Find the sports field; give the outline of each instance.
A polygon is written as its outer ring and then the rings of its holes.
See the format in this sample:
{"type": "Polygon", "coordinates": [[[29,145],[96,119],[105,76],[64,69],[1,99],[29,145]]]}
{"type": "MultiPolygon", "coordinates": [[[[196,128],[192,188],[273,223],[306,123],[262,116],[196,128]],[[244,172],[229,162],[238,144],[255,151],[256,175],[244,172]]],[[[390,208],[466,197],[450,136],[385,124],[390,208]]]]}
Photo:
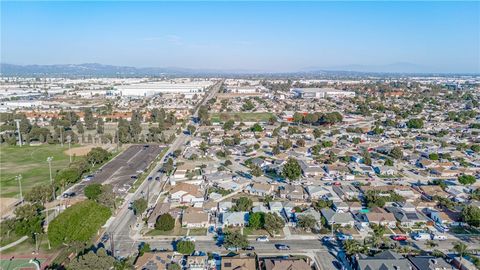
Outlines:
{"type": "Polygon", "coordinates": [[[21,182],[24,194],[35,186],[41,184],[50,183],[47,157],[53,157],[52,164],[52,174],[55,175],[56,171],[66,167],[69,163],[69,157],[63,152],[69,147],[65,146],[63,148],[59,145],[24,146],[8,146],[2,145],[0,148],[0,197],[19,197],[19,190],[18,181],[16,181],[15,176],[21,174],[22,176],[21,182]]]}
{"type": "Polygon", "coordinates": [[[32,258],[18,258],[0,259],[0,269],[5,270],[30,269],[36,269],[35,264],[30,262],[33,258],[34,259],[43,267],[43,265],[42,265],[45,261],[45,259],[40,259],[36,258],[35,259],[33,255],[32,258]]]}

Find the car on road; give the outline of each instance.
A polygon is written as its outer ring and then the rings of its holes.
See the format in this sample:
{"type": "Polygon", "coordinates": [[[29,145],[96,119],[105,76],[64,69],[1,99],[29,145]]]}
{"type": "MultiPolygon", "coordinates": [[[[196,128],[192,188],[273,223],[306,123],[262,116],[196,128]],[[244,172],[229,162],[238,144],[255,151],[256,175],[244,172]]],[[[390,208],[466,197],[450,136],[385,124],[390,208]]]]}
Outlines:
{"type": "Polygon", "coordinates": [[[407,240],[407,236],[403,235],[393,235],[391,238],[396,241],[405,241],[407,240]]]}
{"type": "Polygon", "coordinates": [[[155,180],[159,181],[160,179],[160,177],[158,176],[154,178],[156,179],[155,180]]]}
{"type": "Polygon", "coordinates": [[[154,178],[150,176],[149,178],[148,176],[148,181],[154,180],[152,179],[154,178]]]}
{"type": "Polygon", "coordinates": [[[229,251],[234,252],[238,252],[239,248],[237,247],[232,247],[234,246],[230,247],[225,248],[229,251]]]}
{"type": "Polygon", "coordinates": [[[188,241],[195,242],[195,238],[194,238],[190,236],[186,236],[184,237],[183,237],[179,240],[184,241],[188,241]]]}
{"type": "Polygon", "coordinates": [[[262,236],[255,239],[257,240],[255,241],[260,242],[269,242],[269,238],[266,236],[262,236]]]}
{"type": "Polygon", "coordinates": [[[109,235],[108,234],[104,234],[101,239],[101,242],[104,243],[108,241],[109,239],[109,235]]]}
{"type": "Polygon", "coordinates": [[[339,233],[337,236],[337,239],[340,241],[352,240],[353,238],[353,236],[348,234],[339,233]]]}
{"type": "Polygon", "coordinates": [[[290,246],[289,246],[285,244],[275,244],[275,247],[279,250],[290,250],[290,246]]]}
{"type": "Polygon", "coordinates": [[[134,175],[133,176],[132,174],[131,179],[138,179],[138,176],[134,175]]]}
{"type": "Polygon", "coordinates": [[[328,236],[324,236],[322,239],[322,242],[326,243],[333,242],[335,239],[332,237],[328,236]]]}
{"type": "Polygon", "coordinates": [[[63,199],[64,198],[68,198],[73,197],[77,194],[74,192],[66,192],[62,194],[63,199]]]}
{"type": "Polygon", "coordinates": [[[243,249],[243,250],[247,250],[252,251],[250,250],[255,250],[255,247],[253,246],[248,246],[244,248],[243,249]]]}

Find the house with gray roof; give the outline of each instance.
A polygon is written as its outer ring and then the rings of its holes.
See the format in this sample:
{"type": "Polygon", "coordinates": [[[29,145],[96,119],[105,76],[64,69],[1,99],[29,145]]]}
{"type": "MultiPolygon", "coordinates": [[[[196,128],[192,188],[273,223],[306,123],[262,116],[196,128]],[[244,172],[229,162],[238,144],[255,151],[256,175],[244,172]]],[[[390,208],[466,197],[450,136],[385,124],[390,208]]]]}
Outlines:
{"type": "Polygon", "coordinates": [[[226,212],[221,214],[221,220],[222,226],[236,226],[234,227],[243,226],[241,227],[249,225],[248,224],[249,216],[249,212],[226,212]]]}
{"type": "Polygon", "coordinates": [[[328,225],[332,225],[335,224],[339,225],[343,227],[348,226],[354,226],[355,221],[351,213],[350,212],[344,213],[340,213],[336,212],[329,208],[325,208],[321,210],[322,217],[323,216],[324,216],[326,220],[328,225]]]}
{"type": "Polygon", "coordinates": [[[408,259],[393,251],[388,250],[377,254],[373,256],[368,256],[363,254],[359,254],[359,258],[357,260],[356,266],[355,270],[413,270],[415,269],[408,259]]]}

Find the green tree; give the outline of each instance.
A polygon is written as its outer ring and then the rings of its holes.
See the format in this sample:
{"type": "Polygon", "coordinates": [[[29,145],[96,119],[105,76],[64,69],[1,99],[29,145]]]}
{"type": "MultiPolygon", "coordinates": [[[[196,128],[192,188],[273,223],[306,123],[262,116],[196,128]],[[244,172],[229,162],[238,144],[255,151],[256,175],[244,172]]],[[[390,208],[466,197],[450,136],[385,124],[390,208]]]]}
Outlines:
{"type": "Polygon", "coordinates": [[[92,250],[85,254],[79,256],[73,260],[67,265],[67,269],[78,270],[92,270],[113,269],[115,262],[115,258],[109,255],[104,248],[100,248],[95,252],[92,250]]]}
{"type": "Polygon", "coordinates": [[[146,252],[150,252],[151,250],[150,244],[148,243],[143,243],[139,245],[139,251],[138,249],[139,253],[138,256],[140,257],[144,255],[146,252]]]}
{"type": "Polygon", "coordinates": [[[470,175],[462,175],[458,177],[458,182],[464,185],[471,185],[475,183],[476,182],[476,178],[474,176],[470,175]]]}
{"type": "Polygon", "coordinates": [[[253,201],[250,198],[246,197],[240,197],[236,202],[234,208],[235,211],[250,211],[253,205],[253,201]]]}
{"type": "Polygon", "coordinates": [[[430,153],[429,155],[429,159],[432,160],[438,160],[439,158],[439,157],[438,153],[430,153]]]}
{"type": "Polygon", "coordinates": [[[289,158],[287,162],[284,166],[282,170],[282,172],[283,176],[292,181],[300,178],[302,172],[301,168],[296,159],[292,158],[289,158]]]}
{"type": "Polygon", "coordinates": [[[170,231],[174,229],[175,223],[175,219],[168,213],[167,213],[160,215],[157,219],[155,224],[155,228],[158,230],[165,231],[170,231]]]}
{"type": "Polygon", "coordinates": [[[223,126],[224,131],[226,131],[230,130],[234,127],[235,121],[231,119],[227,121],[226,121],[223,126]]]}
{"type": "Polygon", "coordinates": [[[424,124],[423,120],[418,118],[416,119],[412,119],[408,120],[407,125],[408,128],[413,129],[419,129],[423,128],[424,124]]]}
{"type": "Polygon", "coordinates": [[[138,216],[143,214],[143,213],[147,208],[148,204],[146,200],[144,198],[140,198],[136,200],[135,200],[132,205],[132,208],[134,212],[134,214],[138,216]]]}
{"type": "Polygon", "coordinates": [[[250,228],[257,229],[263,228],[264,224],[264,213],[260,212],[255,212],[257,213],[251,213],[249,216],[249,220],[248,225],[250,228]]]}
{"type": "Polygon", "coordinates": [[[246,236],[241,234],[239,231],[227,231],[225,234],[224,242],[224,246],[228,248],[229,247],[246,248],[244,247],[248,246],[248,241],[246,236]]]}
{"type": "Polygon", "coordinates": [[[193,135],[195,133],[196,129],[197,128],[193,125],[189,125],[188,124],[187,129],[189,133],[189,134],[193,135]]]}
{"type": "Polygon", "coordinates": [[[17,235],[24,235],[29,237],[34,238],[34,233],[38,233],[42,232],[42,224],[44,217],[41,211],[44,208],[37,204],[24,204],[14,209],[15,219],[14,230],[17,235]]]}
{"type": "Polygon", "coordinates": [[[394,146],[390,152],[390,156],[394,158],[395,159],[401,159],[403,156],[403,151],[401,147],[396,146],[395,148],[394,146]]]}
{"type": "Polygon", "coordinates": [[[462,220],[471,226],[478,227],[480,227],[480,208],[472,205],[467,205],[469,206],[465,206],[462,210],[462,220]]]}
{"type": "Polygon", "coordinates": [[[251,174],[257,177],[261,176],[263,174],[263,170],[258,166],[256,165],[252,165],[251,168],[251,174]]]}
{"type": "Polygon", "coordinates": [[[470,149],[475,152],[478,153],[480,152],[480,146],[479,144],[475,144],[471,146],[470,149]]]}
{"type": "Polygon", "coordinates": [[[251,131],[254,132],[262,132],[263,130],[263,129],[260,124],[256,123],[252,126],[251,131]]]}
{"type": "Polygon", "coordinates": [[[53,197],[53,187],[50,185],[37,185],[39,186],[34,186],[32,190],[28,191],[24,196],[25,201],[33,203],[45,204],[47,202],[51,201],[53,197]]]}
{"type": "Polygon", "coordinates": [[[267,213],[265,214],[264,223],[264,228],[272,235],[276,234],[276,233],[284,227],[285,223],[283,219],[275,213],[267,213]]]}
{"type": "Polygon", "coordinates": [[[469,253],[467,252],[468,246],[464,243],[459,241],[455,243],[454,244],[453,249],[457,254],[460,258],[460,264],[462,264],[463,257],[467,255],[469,253]]]}
{"type": "Polygon", "coordinates": [[[195,250],[195,246],[194,242],[190,241],[183,240],[179,242],[178,242],[176,246],[177,252],[182,253],[180,254],[188,255],[192,254],[195,250]]]}
{"type": "Polygon", "coordinates": [[[299,217],[297,223],[298,226],[305,229],[307,228],[311,228],[315,227],[316,222],[314,217],[311,215],[303,215],[299,217]]]}
{"type": "Polygon", "coordinates": [[[102,193],[102,185],[98,183],[94,183],[86,186],[84,192],[85,195],[88,199],[96,201],[98,198],[102,193]]]}
{"type": "Polygon", "coordinates": [[[384,163],[385,166],[393,166],[394,164],[394,162],[390,159],[386,159],[384,163]]]}

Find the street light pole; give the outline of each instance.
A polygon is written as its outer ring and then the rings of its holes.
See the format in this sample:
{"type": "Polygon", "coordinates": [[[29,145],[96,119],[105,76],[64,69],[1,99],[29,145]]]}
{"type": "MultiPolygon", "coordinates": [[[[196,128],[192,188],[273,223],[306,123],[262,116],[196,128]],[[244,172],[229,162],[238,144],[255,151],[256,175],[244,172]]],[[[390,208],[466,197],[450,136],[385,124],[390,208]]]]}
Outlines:
{"type": "Polygon", "coordinates": [[[49,156],[51,157],[47,157],[47,161],[49,165],[49,169],[50,181],[52,188],[53,200],[55,200],[55,189],[53,185],[52,171],[51,164],[51,163],[53,159],[53,157],[49,156]]]}
{"type": "Polygon", "coordinates": [[[63,144],[63,129],[64,127],[60,125],[58,126],[60,130],[60,134],[61,140],[60,138],[61,142],[61,147],[65,146],[63,144]]]}
{"type": "Polygon", "coordinates": [[[21,183],[22,175],[20,174],[14,177],[17,179],[19,185],[20,197],[22,204],[23,202],[23,198],[22,187],[21,183]]]}
{"type": "Polygon", "coordinates": [[[67,139],[69,152],[69,160],[71,164],[72,162],[72,157],[70,149],[71,149],[71,136],[69,135],[67,135],[67,139]]]}
{"type": "Polygon", "coordinates": [[[22,145],[22,141],[20,129],[20,124],[21,120],[19,119],[17,119],[13,120],[17,123],[16,124],[18,135],[18,143],[21,148],[22,145]]]}

